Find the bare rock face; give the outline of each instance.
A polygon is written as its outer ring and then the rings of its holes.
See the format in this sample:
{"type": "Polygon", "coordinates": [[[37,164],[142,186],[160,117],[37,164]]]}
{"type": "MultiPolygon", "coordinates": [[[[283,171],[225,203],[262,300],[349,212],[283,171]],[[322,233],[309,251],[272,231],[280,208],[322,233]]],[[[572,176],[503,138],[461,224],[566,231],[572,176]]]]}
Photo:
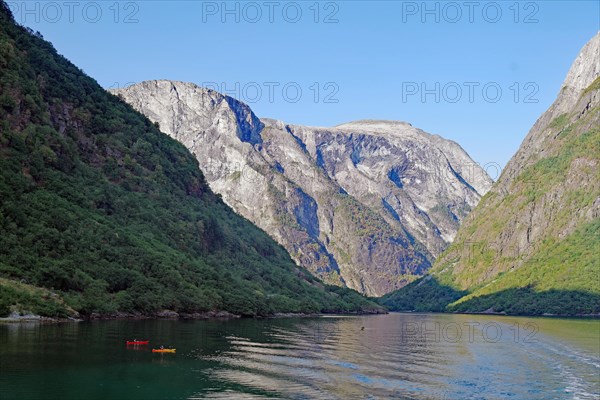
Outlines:
{"type": "Polygon", "coordinates": [[[587,90],[600,75],[600,31],[583,47],[569,70],[556,99],[547,111],[541,115],[529,132],[516,153],[510,160],[498,181],[499,188],[506,190],[508,184],[527,166],[546,156],[548,147],[557,146],[547,128],[553,120],[561,116],[576,112],[583,114],[593,106],[597,100],[592,90],[587,90]],[[587,91],[590,96],[590,101],[582,102],[581,96],[587,91]]]}
{"type": "Polygon", "coordinates": [[[436,278],[445,274],[447,281],[463,290],[478,289],[471,297],[515,287],[528,285],[537,290],[549,290],[578,289],[598,293],[598,241],[597,230],[600,214],[600,154],[599,150],[600,114],[600,33],[597,33],[583,48],[571,67],[555,101],[536,122],[498,180],[462,226],[455,242],[445,256],[438,259],[432,273],[436,278]],[[592,280],[586,280],[586,274],[592,274],[592,280]],[[554,249],[563,249],[555,256],[554,249]]]}
{"type": "Polygon", "coordinates": [[[404,122],[390,121],[357,121],[330,128],[296,126],[275,120],[257,118],[248,106],[232,98],[190,83],[167,81],[146,81],[114,92],[160,126],[161,130],[183,143],[195,154],[209,184],[232,208],[264,230],[286,248],[295,260],[328,283],[348,286],[368,295],[379,296],[403,286],[428,270],[432,262],[452,241],[461,222],[492,185],[492,181],[458,144],[435,135],[431,135],[404,122]]]}

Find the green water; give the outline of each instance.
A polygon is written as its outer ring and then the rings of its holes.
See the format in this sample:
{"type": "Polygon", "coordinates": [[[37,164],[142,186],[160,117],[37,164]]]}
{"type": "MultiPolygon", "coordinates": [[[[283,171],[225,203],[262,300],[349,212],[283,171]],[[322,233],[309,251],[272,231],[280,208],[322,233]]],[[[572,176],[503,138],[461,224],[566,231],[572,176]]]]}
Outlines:
{"type": "Polygon", "coordinates": [[[0,399],[184,399],[208,398],[363,399],[409,398],[416,399],[598,399],[600,395],[600,320],[582,320],[429,314],[391,314],[375,316],[304,318],[219,321],[109,321],[72,323],[56,325],[0,324],[0,399]],[[177,354],[156,354],[149,350],[160,345],[177,348],[177,354]],[[127,347],[124,342],[134,338],[151,340],[150,346],[127,347]]]}

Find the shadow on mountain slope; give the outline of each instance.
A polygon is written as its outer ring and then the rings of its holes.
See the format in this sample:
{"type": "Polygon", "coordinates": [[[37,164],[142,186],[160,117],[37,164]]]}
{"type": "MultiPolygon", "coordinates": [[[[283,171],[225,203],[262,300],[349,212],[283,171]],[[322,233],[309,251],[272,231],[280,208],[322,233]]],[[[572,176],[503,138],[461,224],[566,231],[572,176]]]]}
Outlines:
{"type": "Polygon", "coordinates": [[[381,304],[393,311],[444,312],[449,304],[468,294],[468,291],[461,291],[446,285],[441,284],[437,278],[432,276],[426,276],[406,286],[383,297],[379,300],[381,304]]]}
{"type": "Polygon", "coordinates": [[[447,306],[447,311],[460,312],[483,312],[488,311],[499,312],[514,315],[541,315],[545,314],[568,315],[600,314],[600,295],[583,291],[573,290],[557,290],[537,291],[531,287],[506,289],[492,294],[479,296],[465,299],[457,303],[447,306]]]}

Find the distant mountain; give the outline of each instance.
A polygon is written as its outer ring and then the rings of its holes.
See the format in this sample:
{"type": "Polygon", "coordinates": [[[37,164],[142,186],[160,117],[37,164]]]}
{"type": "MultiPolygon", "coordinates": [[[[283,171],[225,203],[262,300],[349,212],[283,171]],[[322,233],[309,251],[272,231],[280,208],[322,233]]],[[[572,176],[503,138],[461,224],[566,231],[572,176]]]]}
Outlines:
{"type": "Polygon", "coordinates": [[[383,303],[397,310],[445,310],[479,312],[503,312],[515,314],[579,314],[600,313],[600,32],[583,47],[570,69],[555,102],[537,121],[493,187],[469,216],[459,231],[455,241],[438,260],[428,276],[384,298],[383,303]]]}
{"type": "Polygon", "coordinates": [[[386,121],[359,121],[328,128],[298,126],[271,119],[258,119],[248,106],[232,98],[192,84],[162,80],[144,82],[113,92],[158,124],[162,130],[185,145],[195,154],[211,188],[223,196],[224,201],[268,233],[287,249],[295,260],[328,283],[348,286],[371,296],[379,296],[403,286],[426,272],[435,258],[451,243],[461,222],[491,186],[491,180],[457,143],[427,133],[404,122],[386,121]]]}
{"type": "Polygon", "coordinates": [[[323,284],[304,269],[297,267],[284,249],[253,224],[236,214],[210,190],[194,158],[184,146],[159,131],[150,121],[104,89],[55,51],[51,44],[29,30],[16,25],[6,4],[0,1],[0,317],[15,312],[32,312],[48,316],[56,316],[128,313],[152,315],[168,310],[167,315],[222,311],[245,315],[267,315],[277,312],[337,312],[378,311],[379,307],[351,290],[323,284]]]}

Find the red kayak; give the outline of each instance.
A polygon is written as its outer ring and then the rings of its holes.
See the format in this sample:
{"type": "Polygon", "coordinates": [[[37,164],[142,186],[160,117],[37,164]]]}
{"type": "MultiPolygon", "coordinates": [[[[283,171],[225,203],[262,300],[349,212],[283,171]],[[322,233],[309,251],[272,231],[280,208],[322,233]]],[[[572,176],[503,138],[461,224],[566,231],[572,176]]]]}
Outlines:
{"type": "Polygon", "coordinates": [[[126,344],[129,345],[148,345],[149,343],[149,341],[127,341],[126,344]]]}

